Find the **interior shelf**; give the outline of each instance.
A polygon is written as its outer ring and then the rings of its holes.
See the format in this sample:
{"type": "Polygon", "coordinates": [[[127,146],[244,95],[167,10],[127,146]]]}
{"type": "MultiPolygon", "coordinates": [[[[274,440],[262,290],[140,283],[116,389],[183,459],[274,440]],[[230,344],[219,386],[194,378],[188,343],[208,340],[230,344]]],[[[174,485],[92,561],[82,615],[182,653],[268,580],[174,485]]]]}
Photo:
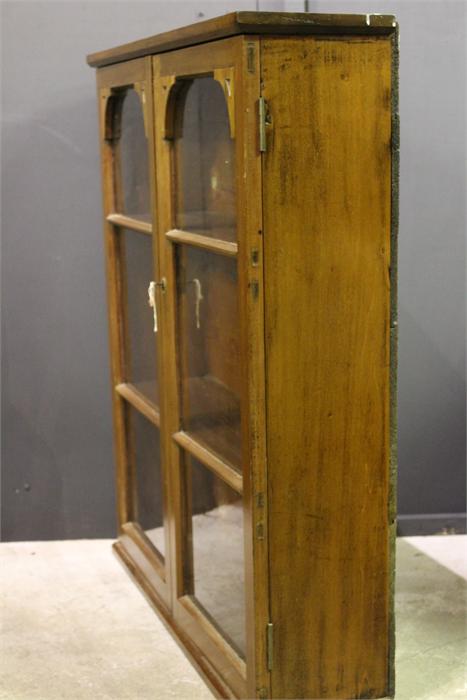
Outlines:
{"type": "Polygon", "coordinates": [[[215,454],[237,472],[242,474],[241,448],[240,400],[226,385],[211,375],[206,375],[202,377],[191,377],[185,382],[186,392],[184,398],[184,431],[199,443],[215,454]]]}

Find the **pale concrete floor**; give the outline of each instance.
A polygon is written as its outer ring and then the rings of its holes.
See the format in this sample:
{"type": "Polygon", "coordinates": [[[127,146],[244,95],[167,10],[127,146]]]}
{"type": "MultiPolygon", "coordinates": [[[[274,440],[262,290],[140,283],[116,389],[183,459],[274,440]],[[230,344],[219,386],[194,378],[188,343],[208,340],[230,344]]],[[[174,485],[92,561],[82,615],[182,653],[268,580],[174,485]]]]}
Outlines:
{"type": "MultiPolygon", "coordinates": [[[[164,627],[111,553],[110,540],[0,544],[1,623],[0,660],[0,698],[7,700],[209,700],[213,697],[164,627]]],[[[443,536],[398,540],[397,605],[397,700],[467,700],[466,656],[467,638],[465,615],[467,590],[466,536],[443,536]]]]}

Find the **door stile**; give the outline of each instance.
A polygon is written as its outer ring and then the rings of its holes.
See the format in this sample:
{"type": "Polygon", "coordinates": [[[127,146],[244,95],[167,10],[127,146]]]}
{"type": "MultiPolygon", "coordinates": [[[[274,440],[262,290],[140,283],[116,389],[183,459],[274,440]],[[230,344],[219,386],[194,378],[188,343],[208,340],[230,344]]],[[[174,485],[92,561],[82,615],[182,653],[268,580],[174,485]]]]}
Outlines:
{"type": "Polygon", "coordinates": [[[237,177],[239,241],[239,284],[242,349],[244,361],[244,384],[242,437],[244,446],[244,479],[243,483],[244,511],[246,618],[247,630],[247,697],[270,698],[270,677],[267,658],[267,626],[270,620],[269,616],[267,482],[265,395],[264,302],[263,275],[262,166],[258,134],[258,106],[260,94],[260,37],[243,37],[239,47],[236,116],[236,129],[238,164],[237,177]]]}
{"type": "MultiPolygon", "coordinates": [[[[146,93],[144,100],[144,104],[147,132],[149,159],[149,180],[152,218],[153,240],[153,267],[155,274],[155,280],[159,283],[156,289],[156,300],[157,314],[160,315],[165,301],[165,290],[161,284],[160,237],[157,217],[158,205],[157,184],[157,162],[155,148],[155,114],[153,88],[153,65],[152,56],[145,57],[146,93]]],[[[160,417],[160,437],[162,464],[164,508],[163,512],[165,541],[165,578],[167,585],[166,596],[170,609],[172,606],[171,567],[172,554],[171,547],[171,504],[169,480],[170,476],[169,461],[166,451],[165,408],[164,402],[165,388],[165,372],[166,362],[163,356],[165,341],[164,328],[161,326],[158,332],[160,350],[157,356],[157,367],[158,377],[162,379],[163,386],[160,392],[160,403],[159,407],[160,417]]]]}
{"type": "Polygon", "coordinates": [[[99,82],[100,74],[98,70],[97,75],[98,82],[99,128],[99,137],[101,161],[103,207],[103,230],[104,234],[110,357],[113,423],[114,427],[114,450],[116,462],[116,486],[118,531],[121,532],[124,524],[132,519],[133,511],[133,494],[127,466],[129,464],[130,446],[128,439],[128,419],[125,402],[113,388],[123,381],[125,362],[125,337],[126,333],[124,315],[119,312],[125,284],[123,267],[120,262],[121,258],[120,243],[113,224],[107,220],[107,216],[116,209],[118,193],[114,183],[115,176],[113,147],[107,132],[108,109],[110,108],[111,90],[107,87],[100,87],[99,82]]]}
{"type": "Polygon", "coordinates": [[[166,288],[160,308],[160,326],[163,339],[161,357],[164,369],[165,389],[161,398],[161,409],[165,417],[162,433],[163,451],[168,467],[167,471],[170,506],[170,512],[168,525],[170,532],[170,564],[171,594],[174,601],[182,594],[180,583],[183,579],[183,571],[180,553],[182,546],[181,530],[182,526],[182,513],[181,485],[178,449],[171,437],[178,429],[179,421],[177,371],[177,350],[175,318],[176,318],[176,281],[170,241],[165,236],[165,231],[170,230],[173,213],[170,144],[165,138],[165,123],[167,104],[171,85],[169,81],[161,86],[160,79],[160,60],[157,56],[152,58],[154,127],[154,156],[157,163],[156,175],[158,248],[159,254],[159,275],[164,277],[166,288]]]}

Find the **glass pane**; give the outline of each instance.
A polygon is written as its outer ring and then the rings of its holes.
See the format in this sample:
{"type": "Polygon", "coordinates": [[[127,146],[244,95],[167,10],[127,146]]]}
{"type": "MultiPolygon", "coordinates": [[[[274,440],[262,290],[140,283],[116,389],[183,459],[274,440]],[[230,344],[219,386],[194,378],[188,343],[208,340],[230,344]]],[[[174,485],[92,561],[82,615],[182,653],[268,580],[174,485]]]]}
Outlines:
{"type": "Polygon", "coordinates": [[[191,523],[188,523],[188,533],[191,525],[191,538],[193,557],[193,585],[190,591],[216,626],[237,650],[242,657],[245,653],[244,553],[243,532],[243,509],[241,496],[237,493],[194,458],[186,456],[187,468],[191,475],[187,480],[191,487],[191,523]]]}
{"type": "Polygon", "coordinates": [[[239,321],[238,317],[236,260],[190,246],[177,246],[178,300],[180,353],[182,428],[241,472],[240,388],[241,384],[241,369],[239,351],[239,321]]]}
{"type": "Polygon", "coordinates": [[[142,106],[139,96],[134,89],[128,89],[123,99],[121,118],[120,157],[121,164],[122,202],[123,212],[134,217],[149,221],[150,217],[149,177],[148,162],[148,145],[145,133],[142,106]]]}
{"type": "Polygon", "coordinates": [[[231,138],[227,108],[224,93],[219,83],[209,76],[193,80],[184,91],[181,91],[176,108],[182,112],[182,130],[175,142],[176,198],[176,228],[230,241],[236,241],[235,180],[235,159],[234,142],[231,138]]]}
{"type": "Polygon", "coordinates": [[[157,358],[157,335],[154,331],[154,322],[153,311],[148,302],[148,288],[150,281],[154,279],[153,268],[152,237],[146,234],[142,234],[127,230],[123,230],[121,234],[123,239],[126,280],[127,306],[126,381],[135,385],[138,390],[157,405],[159,405],[159,392],[156,366],[157,358]]]}
{"type": "Polygon", "coordinates": [[[163,556],[165,552],[165,546],[163,520],[163,485],[161,467],[160,442],[159,430],[141,414],[129,406],[133,444],[133,448],[136,488],[136,520],[154,545],[163,556]]]}

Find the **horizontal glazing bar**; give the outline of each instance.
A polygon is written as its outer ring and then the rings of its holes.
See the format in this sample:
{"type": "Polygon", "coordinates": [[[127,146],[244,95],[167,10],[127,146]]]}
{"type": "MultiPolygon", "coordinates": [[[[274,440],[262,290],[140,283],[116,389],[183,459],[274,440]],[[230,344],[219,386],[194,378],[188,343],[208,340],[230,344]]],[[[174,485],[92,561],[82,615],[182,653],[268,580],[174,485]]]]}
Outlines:
{"type": "Polygon", "coordinates": [[[138,547],[141,552],[164,581],[165,579],[165,562],[164,558],[161,554],[150,541],[138,522],[127,522],[122,527],[122,532],[130,538],[138,547]]]}
{"type": "Polygon", "coordinates": [[[160,428],[160,413],[158,407],[131,384],[127,383],[116,384],[115,391],[132,405],[137,410],[141,413],[156,426],[160,428]]]}
{"type": "Polygon", "coordinates": [[[112,213],[106,216],[107,221],[115,225],[129,229],[136,232],[152,235],[153,230],[151,222],[117,213],[112,213]]]}
{"type": "Polygon", "coordinates": [[[216,645],[222,649],[223,653],[241,676],[246,677],[246,663],[239,655],[232,644],[226,641],[224,634],[218,631],[218,627],[215,621],[199,603],[194,595],[185,595],[178,598],[178,601],[186,611],[205,631],[216,645]]]}
{"type": "Polygon", "coordinates": [[[173,438],[176,443],[201,462],[238,493],[242,495],[243,489],[243,477],[234,468],[224,461],[218,456],[200,444],[187,433],[182,431],[173,434],[173,438]]]}
{"type": "Polygon", "coordinates": [[[232,257],[237,256],[238,250],[238,244],[220,239],[214,238],[196,233],[189,232],[177,229],[173,229],[165,233],[165,236],[176,243],[186,244],[206,249],[216,253],[232,257]]]}

